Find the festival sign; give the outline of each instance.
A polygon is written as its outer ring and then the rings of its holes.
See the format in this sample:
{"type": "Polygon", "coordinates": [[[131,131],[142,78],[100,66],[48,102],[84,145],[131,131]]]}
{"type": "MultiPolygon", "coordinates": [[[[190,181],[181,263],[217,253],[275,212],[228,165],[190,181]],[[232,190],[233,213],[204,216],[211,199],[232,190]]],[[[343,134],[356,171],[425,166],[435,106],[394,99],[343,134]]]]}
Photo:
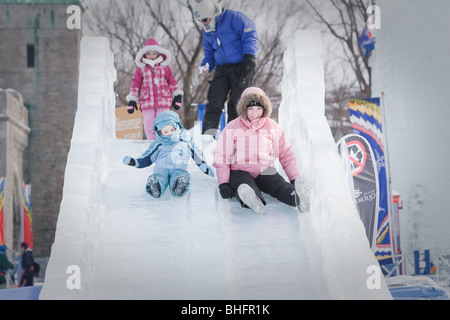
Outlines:
{"type": "Polygon", "coordinates": [[[382,111],[380,107],[380,98],[371,98],[369,99],[353,99],[349,101],[350,120],[353,133],[364,137],[369,143],[372,148],[377,170],[378,178],[379,210],[376,225],[376,246],[374,252],[376,257],[381,264],[393,263],[392,257],[394,251],[390,223],[389,194],[389,190],[386,166],[385,150],[383,142],[382,111]]]}
{"type": "Polygon", "coordinates": [[[338,143],[338,148],[343,156],[348,157],[348,161],[353,179],[354,194],[356,206],[360,217],[364,225],[371,249],[375,248],[376,234],[375,224],[378,214],[378,177],[375,162],[373,155],[371,146],[366,139],[359,135],[351,134],[342,138],[338,143]],[[342,143],[347,147],[345,154],[342,154],[342,143]]]}
{"type": "Polygon", "coordinates": [[[136,111],[132,114],[129,114],[127,110],[127,106],[123,106],[115,109],[116,123],[116,139],[128,139],[143,140],[143,116],[141,111],[136,111]]]}

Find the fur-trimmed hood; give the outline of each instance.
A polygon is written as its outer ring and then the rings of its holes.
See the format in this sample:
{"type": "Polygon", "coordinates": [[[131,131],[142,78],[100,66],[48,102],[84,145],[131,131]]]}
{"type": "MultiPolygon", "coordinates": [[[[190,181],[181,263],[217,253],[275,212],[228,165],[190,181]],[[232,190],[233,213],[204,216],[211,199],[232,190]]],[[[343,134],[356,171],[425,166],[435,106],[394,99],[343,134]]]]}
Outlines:
{"type": "Polygon", "coordinates": [[[271,102],[269,98],[262,89],[255,87],[249,87],[243,91],[241,97],[237,106],[237,110],[238,114],[241,118],[247,119],[247,107],[252,100],[259,103],[263,106],[264,110],[262,117],[265,118],[270,118],[272,111],[272,106],[271,102]]]}
{"type": "Polygon", "coordinates": [[[160,53],[160,54],[163,58],[163,60],[160,64],[161,66],[165,66],[170,64],[171,60],[171,54],[168,49],[161,47],[158,43],[154,38],[150,38],[138,52],[136,56],[135,61],[136,65],[141,68],[145,67],[147,65],[141,60],[148,51],[154,51],[160,53]]]}

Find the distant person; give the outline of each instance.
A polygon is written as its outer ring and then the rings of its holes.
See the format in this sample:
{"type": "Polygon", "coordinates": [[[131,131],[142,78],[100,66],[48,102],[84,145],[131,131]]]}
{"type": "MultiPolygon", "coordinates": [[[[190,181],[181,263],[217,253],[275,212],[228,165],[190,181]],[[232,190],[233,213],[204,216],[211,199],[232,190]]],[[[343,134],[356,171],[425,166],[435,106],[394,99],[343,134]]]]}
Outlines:
{"type": "Polygon", "coordinates": [[[237,117],[236,106],[244,89],[251,86],[255,74],[256,60],[256,54],[258,50],[258,38],[254,22],[241,12],[225,9],[220,6],[216,0],[197,0],[194,10],[194,15],[203,25],[203,42],[204,58],[201,63],[200,72],[206,74],[215,71],[214,76],[207,94],[208,101],[204,115],[202,133],[216,136],[224,104],[228,100],[227,109],[228,123],[237,117]]]}
{"type": "Polygon", "coordinates": [[[19,287],[32,286],[33,286],[34,272],[34,257],[32,251],[26,242],[22,242],[21,244],[22,260],[22,271],[21,278],[19,283],[19,287]]]}
{"type": "Polygon", "coordinates": [[[5,289],[7,284],[6,279],[6,274],[8,269],[13,269],[15,265],[11,263],[8,259],[7,254],[6,256],[7,246],[5,245],[0,245],[0,289],[5,289]]]}
{"type": "Polygon", "coordinates": [[[156,139],[147,150],[140,158],[133,158],[126,156],[123,160],[124,164],[140,169],[148,167],[155,163],[153,174],[149,176],[146,187],[146,191],[154,198],[160,198],[168,186],[172,195],[176,197],[181,197],[185,195],[189,188],[190,182],[190,175],[187,169],[188,165],[192,158],[200,170],[207,175],[214,177],[214,172],[206,163],[202,150],[196,146],[190,134],[180,123],[178,115],[172,111],[168,111],[158,115],[155,120],[154,129],[157,132],[156,139]]]}
{"type": "Polygon", "coordinates": [[[261,192],[267,193],[287,205],[296,207],[302,212],[309,211],[309,188],[300,176],[297,166],[295,155],[288,140],[280,126],[270,118],[272,106],[269,98],[261,88],[249,87],[243,93],[237,107],[239,117],[226,125],[215,148],[214,161],[221,196],[225,199],[236,197],[243,207],[247,207],[258,213],[264,213],[266,202],[261,192]],[[287,182],[277,171],[273,163],[277,157],[291,183],[287,182]]]}
{"type": "Polygon", "coordinates": [[[11,274],[12,286],[15,288],[19,286],[20,278],[21,280],[22,270],[22,256],[20,252],[15,252],[14,257],[15,257],[13,263],[15,266],[12,270],[10,274],[11,274]]]}
{"type": "Polygon", "coordinates": [[[155,39],[150,38],[138,52],[134,61],[138,67],[133,78],[129,95],[125,98],[128,102],[128,113],[132,114],[136,110],[138,110],[137,104],[140,103],[140,108],[143,114],[143,124],[146,137],[149,140],[155,140],[154,121],[157,115],[168,110],[172,107],[176,110],[179,110],[182,104],[183,91],[180,89],[169,65],[172,59],[169,50],[160,46],[155,39]]]}

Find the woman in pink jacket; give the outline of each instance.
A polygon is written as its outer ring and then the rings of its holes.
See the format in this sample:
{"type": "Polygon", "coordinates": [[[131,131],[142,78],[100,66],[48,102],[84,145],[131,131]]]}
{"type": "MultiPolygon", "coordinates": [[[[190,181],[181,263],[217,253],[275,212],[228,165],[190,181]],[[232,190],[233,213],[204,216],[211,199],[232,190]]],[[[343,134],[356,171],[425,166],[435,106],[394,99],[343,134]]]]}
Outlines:
{"type": "Polygon", "coordinates": [[[171,55],[169,51],[161,46],[151,37],[138,52],[134,61],[138,67],[133,78],[129,95],[125,98],[128,102],[128,113],[132,114],[138,108],[136,104],[140,103],[140,108],[143,113],[143,122],[147,140],[155,140],[154,121],[157,115],[168,110],[172,107],[176,110],[180,110],[183,92],[178,85],[169,66],[171,59],[171,55]]]}
{"type": "Polygon", "coordinates": [[[264,212],[266,202],[260,192],[264,192],[269,194],[285,204],[296,207],[303,212],[309,210],[309,189],[300,175],[296,163],[296,158],[289,142],[280,126],[270,118],[272,107],[270,100],[262,89],[254,87],[250,87],[243,92],[237,107],[239,117],[227,124],[220,136],[219,140],[215,149],[214,165],[217,169],[217,177],[221,196],[225,199],[236,197],[244,207],[248,207],[258,213],[264,212]],[[277,171],[274,166],[274,162],[277,157],[291,183],[287,182],[277,171]]]}

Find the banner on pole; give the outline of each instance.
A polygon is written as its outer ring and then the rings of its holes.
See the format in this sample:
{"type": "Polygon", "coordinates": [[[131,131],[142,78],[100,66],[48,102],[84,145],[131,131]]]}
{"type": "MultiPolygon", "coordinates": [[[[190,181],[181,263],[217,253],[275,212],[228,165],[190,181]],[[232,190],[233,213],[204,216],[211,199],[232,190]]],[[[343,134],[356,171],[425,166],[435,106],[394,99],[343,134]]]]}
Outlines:
{"type": "Polygon", "coordinates": [[[365,138],[356,134],[351,134],[342,138],[338,143],[338,148],[342,158],[348,157],[347,163],[351,170],[351,174],[353,177],[353,183],[355,202],[359,215],[364,225],[371,249],[375,249],[376,235],[376,223],[378,216],[378,177],[376,165],[371,146],[365,138]]]}
{"type": "Polygon", "coordinates": [[[31,185],[27,185],[23,183],[22,191],[23,205],[23,242],[26,242],[31,250],[33,250],[33,238],[32,217],[32,212],[30,200],[31,194],[31,185]]]}
{"type": "Polygon", "coordinates": [[[353,99],[349,101],[350,120],[353,133],[364,137],[369,143],[372,148],[376,164],[378,176],[379,209],[376,224],[376,241],[374,253],[380,264],[388,264],[393,262],[393,246],[390,222],[389,195],[389,188],[387,178],[387,173],[385,163],[385,152],[383,143],[382,114],[379,98],[371,98],[367,99],[353,99]]]}
{"type": "Polygon", "coordinates": [[[5,179],[4,177],[0,177],[0,245],[4,245],[5,243],[5,232],[4,213],[4,191],[5,179]]]}

